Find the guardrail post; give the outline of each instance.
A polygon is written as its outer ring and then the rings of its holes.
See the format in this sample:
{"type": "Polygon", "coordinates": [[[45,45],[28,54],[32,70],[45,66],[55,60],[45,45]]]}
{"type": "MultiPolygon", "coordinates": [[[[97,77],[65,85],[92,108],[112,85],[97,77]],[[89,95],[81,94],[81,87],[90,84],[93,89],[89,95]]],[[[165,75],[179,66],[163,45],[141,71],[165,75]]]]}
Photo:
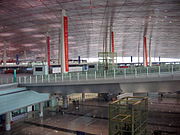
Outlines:
{"type": "Polygon", "coordinates": [[[42,84],[43,82],[43,75],[41,76],[42,80],[42,84]]]}
{"type": "Polygon", "coordinates": [[[173,66],[172,64],[171,70],[172,76],[174,73],[174,71],[173,66]]]}
{"type": "Polygon", "coordinates": [[[159,65],[159,67],[159,74],[160,76],[160,71],[161,69],[159,65]]]}
{"type": "Polygon", "coordinates": [[[36,74],[35,78],[36,84],[37,82],[37,76],[36,74]]]}
{"type": "Polygon", "coordinates": [[[86,81],[88,79],[87,72],[86,70],[86,81]]]}
{"type": "Polygon", "coordinates": [[[79,82],[79,71],[77,74],[77,79],[79,82]]]}
{"type": "Polygon", "coordinates": [[[50,78],[48,73],[48,82],[50,82],[50,78]]]}
{"type": "Polygon", "coordinates": [[[19,79],[19,83],[21,83],[21,77],[17,78],[19,79]]]}
{"type": "Polygon", "coordinates": [[[69,73],[69,79],[71,82],[71,73],[69,73]]]}
{"type": "Polygon", "coordinates": [[[106,71],[104,71],[104,80],[106,77],[106,71]]]}
{"type": "Polygon", "coordinates": [[[135,77],[137,77],[137,69],[135,67],[135,77]]]}
{"type": "Polygon", "coordinates": [[[26,83],[26,76],[24,76],[24,83],[26,83]]]}
{"type": "Polygon", "coordinates": [[[57,75],[56,74],[54,75],[55,81],[56,83],[57,81],[57,75]]]}
{"type": "Polygon", "coordinates": [[[126,78],[126,69],[124,69],[124,78],[126,78]]]}
{"type": "Polygon", "coordinates": [[[95,72],[95,81],[96,79],[96,70],[95,72]]]}
{"type": "Polygon", "coordinates": [[[148,70],[148,66],[146,69],[147,73],[146,71],[147,75],[147,77],[149,73],[148,70]]]}
{"type": "Polygon", "coordinates": [[[64,80],[64,76],[62,72],[61,76],[62,78],[62,82],[64,80]]]}
{"type": "Polygon", "coordinates": [[[114,75],[113,73],[114,80],[116,78],[116,74],[114,73],[116,73],[115,68],[113,71],[114,75]]]}
{"type": "Polygon", "coordinates": [[[32,81],[32,77],[30,75],[30,84],[32,81]]]}

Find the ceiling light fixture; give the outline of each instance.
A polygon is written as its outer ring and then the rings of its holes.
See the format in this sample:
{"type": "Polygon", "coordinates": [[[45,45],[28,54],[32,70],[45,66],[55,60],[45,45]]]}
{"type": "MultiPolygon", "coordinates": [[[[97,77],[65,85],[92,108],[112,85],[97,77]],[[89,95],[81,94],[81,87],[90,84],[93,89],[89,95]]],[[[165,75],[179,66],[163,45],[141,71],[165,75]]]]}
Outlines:
{"type": "Polygon", "coordinates": [[[48,26],[55,28],[61,28],[61,24],[51,24],[48,26]]]}
{"type": "Polygon", "coordinates": [[[35,45],[36,44],[22,44],[22,46],[27,47],[31,47],[35,45]]]}
{"type": "Polygon", "coordinates": [[[29,50],[33,51],[37,51],[37,52],[41,50],[34,48],[29,50]]]}
{"type": "Polygon", "coordinates": [[[8,50],[9,51],[13,51],[17,50],[17,49],[13,47],[9,47],[8,50]]]}
{"type": "Polygon", "coordinates": [[[20,31],[27,32],[37,31],[36,30],[35,28],[23,28],[21,29],[20,30],[20,31]]]}
{"type": "Polygon", "coordinates": [[[38,37],[36,38],[41,37],[45,37],[45,35],[41,34],[34,34],[36,35],[32,35],[32,37],[38,37]]]}
{"type": "Polygon", "coordinates": [[[14,33],[0,33],[0,36],[5,37],[14,35],[14,33]]]}

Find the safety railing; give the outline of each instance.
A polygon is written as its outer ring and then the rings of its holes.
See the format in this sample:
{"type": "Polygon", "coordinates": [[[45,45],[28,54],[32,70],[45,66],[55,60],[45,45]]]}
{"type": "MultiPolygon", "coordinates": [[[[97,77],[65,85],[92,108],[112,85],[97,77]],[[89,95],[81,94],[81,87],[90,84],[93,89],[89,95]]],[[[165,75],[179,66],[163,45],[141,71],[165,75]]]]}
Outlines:
{"type": "MultiPolygon", "coordinates": [[[[90,80],[109,79],[116,79],[121,78],[125,79],[127,78],[131,78],[131,77],[135,79],[139,77],[152,77],[150,76],[160,77],[164,75],[172,75],[180,73],[180,65],[165,65],[167,66],[163,66],[143,67],[138,67],[122,68],[111,70],[106,70],[108,71],[102,70],[93,70],[78,72],[72,72],[60,74],[39,75],[25,76],[21,77],[17,77],[17,79],[16,79],[19,84],[23,84],[40,83],[54,83],[68,81],[75,81],[90,80]]],[[[1,84],[9,83],[13,82],[13,78],[9,78],[3,79],[3,77],[0,81],[1,84]]]]}
{"type": "Polygon", "coordinates": [[[3,84],[7,84],[14,83],[14,78],[13,77],[10,77],[6,78],[0,78],[0,85],[3,84]]]}
{"type": "Polygon", "coordinates": [[[106,70],[108,71],[102,70],[92,70],[84,72],[72,72],[61,74],[54,74],[35,76],[23,77],[19,77],[18,79],[18,83],[53,83],[67,81],[74,81],[89,80],[108,79],[124,78],[133,77],[135,78],[140,77],[147,77],[153,75],[158,75],[155,77],[159,77],[160,75],[164,75],[177,73],[179,72],[180,74],[180,66],[172,65],[168,66],[164,66],[148,67],[135,67],[122,69],[106,70]]]}

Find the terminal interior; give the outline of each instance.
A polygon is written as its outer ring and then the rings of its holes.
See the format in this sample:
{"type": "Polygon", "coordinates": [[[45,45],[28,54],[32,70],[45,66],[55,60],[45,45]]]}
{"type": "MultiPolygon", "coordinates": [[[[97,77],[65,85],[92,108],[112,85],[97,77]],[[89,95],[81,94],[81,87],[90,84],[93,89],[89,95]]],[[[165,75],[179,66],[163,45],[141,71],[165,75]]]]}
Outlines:
{"type": "Polygon", "coordinates": [[[0,3],[0,135],[180,135],[180,43],[180,0],[121,0],[30,0],[12,0],[14,1],[1,0],[0,3]]]}

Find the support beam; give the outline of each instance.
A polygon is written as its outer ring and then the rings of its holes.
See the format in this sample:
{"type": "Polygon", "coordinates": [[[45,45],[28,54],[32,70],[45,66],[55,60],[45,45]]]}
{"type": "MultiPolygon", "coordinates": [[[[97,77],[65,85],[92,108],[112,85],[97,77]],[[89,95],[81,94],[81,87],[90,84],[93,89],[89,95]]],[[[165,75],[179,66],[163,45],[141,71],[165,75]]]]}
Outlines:
{"type": "Polygon", "coordinates": [[[112,51],[114,54],[115,49],[114,42],[114,32],[111,32],[112,40],[111,38],[112,44],[112,51]]]}
{"type": "MultiPolygon", "coordinates": [[[[152,35],[150,36],[149,45],[149,66],[152,66],[151,53],[151,45],[152,39],[152,35]]],[[[152,34],[152,33],[151,32],[151,34],[152,34]]]]}
{"type": "Polygon", "coordinates": [[[133,61],[133,56],[131,56],[131,64],[133,61]]]}
{"type": "Polygon", "coordinates": [[[48,69],[50,68],[50,36],[48,34],[46,38],[48,39],[46,39],[47,47],[47,57],[48,69]]]}
{"type": "Polygon", "coordinates": [[[11,129],[11,119],[12,115],[11,117],[12,113],[11,112],[7,112],[5,115],[5,129],[6,131],[10,131],[11,129]]]}
{"type": "Polygon", "coordinates": [[[19,65],[20,64],[19,60],[19,56],[20,55],[16,54],[16,65],[19,65]]]}
{"type": "Polygon", "coordinates": [[[64,10],[62,10],[62,26],[61,31],[62,29],[61,34],[61,40],[60,49],[60,53],[59,51],[61,58],[61,73],[64,73],[69,71],[69,65],[68,60],[69,62],[68,57],[68,18],[66,14],[66,11],[64,10]]]}
{"type": "Polygon", "coordinates": [[[81,62],[81,59],[79,55],[78,57],[78,64],[82,63],[81,62]]]}
{"type": "Polygon", "coordinates": [[[43,111],[44,103],[42,102],[40,103],[39,104],[39,109],[40,107],[39,112],[40,110],[39,116],[42,117],[43,117],[43,113],[44,115],[43,111]]]}

